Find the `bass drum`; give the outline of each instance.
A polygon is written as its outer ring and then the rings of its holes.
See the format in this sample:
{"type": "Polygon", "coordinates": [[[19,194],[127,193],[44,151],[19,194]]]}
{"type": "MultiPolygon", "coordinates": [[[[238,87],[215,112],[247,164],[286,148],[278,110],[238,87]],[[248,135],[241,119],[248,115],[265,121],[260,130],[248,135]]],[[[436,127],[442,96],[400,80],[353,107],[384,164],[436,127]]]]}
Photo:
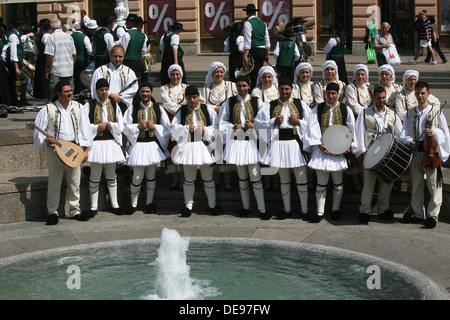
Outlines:
{"type": "Polygon", "coordinates": [[[95,61],[93,61],[81,72],[80,76],[80,80],[84,87],[90,89],[91,83],[91,79],[93,74],[95,70],[95,61]]]}

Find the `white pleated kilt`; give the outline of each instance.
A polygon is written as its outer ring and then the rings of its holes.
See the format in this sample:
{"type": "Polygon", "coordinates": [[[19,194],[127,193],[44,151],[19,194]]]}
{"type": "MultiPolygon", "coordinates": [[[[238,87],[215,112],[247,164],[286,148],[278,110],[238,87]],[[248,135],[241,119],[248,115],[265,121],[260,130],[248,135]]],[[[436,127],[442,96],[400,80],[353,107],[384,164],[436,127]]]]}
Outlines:
{"type": "Polygon", "coordinates": [[[94,140],[92,145],[89,149],[88,154],[88,161],[94,163],[99,163],[104,164],[125,162],[125,158],[121,147],[115,140],[111,139],[112,140],[94,140]]]}
{"type": "Polygon", "coordinates": [[[307,165],[307,161],[303,156],[299,145],[296,140],[274,140],[270,145],[270,149],[264,157],[262,162],[267,165],[278,168],[294,168],[303,166],[307,165]]]}
{"type": "Polygon", "coordinates": [[[348,170],[347,161],[343,155],[328,155],[318,148],[312,152],[311,158],[308,164],[308,167],[315,170],[319,170],[329,172],[348,170]]]}
{"type": "Polygon", "coordinates": [[[128,165],[133,167],[136,166],[148,166],[157,164],[166,159],[167,157],[159,146],[156,142],[152,141],[153,142],[138,142],[130,146],[129,151],[128,165]]]}
{"type": "Polygon", "coordinates": [[[235,140],[231,139],[231,140],[227,142],[224,152],[224,159],[227,164],[233,164],[237,166],[247,165],[252,164],[256,164],[261,162],[261,158],[255,141],[251,140],[235,140]]]}
{"type": "Polygon", "coordinates": [[[174,148],[175,152],[173,150],[171,154],[175,153],[171,160],[176,164],[185,165],[198,165],[213,164],[215,161],[214,157],[203,142],[204,141],[198,141],[194,142],[187,142],[181,145],[177,144],[174,148]]]}

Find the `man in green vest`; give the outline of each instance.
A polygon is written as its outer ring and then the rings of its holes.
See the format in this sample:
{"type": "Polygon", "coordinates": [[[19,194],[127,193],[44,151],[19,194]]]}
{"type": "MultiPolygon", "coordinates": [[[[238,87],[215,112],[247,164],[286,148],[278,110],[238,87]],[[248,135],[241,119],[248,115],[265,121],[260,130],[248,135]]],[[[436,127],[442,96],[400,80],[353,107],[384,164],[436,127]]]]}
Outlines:
{"type": "Polygon", "coordinates": [[[259,69],[263,66],[264,62],[269,60],[270,48],[270,40],[268,30],[266,24],[256,16],[256,12],[261,10],[255,8],[255,4],[248,4],[246,8],[242,10],[247,12],[247,20],[244,24],[244,46],[243,63],[244,67],[249,67],[249,54],[253,57],[254,63],[253,69],[249,76],[251,82],[250,91],[256,86],[258,73],[259,69]]]}
{"type": "Polygon", "coordinates": [[[126,20],[126,26],[128,30],[123,36],[120,42],[125,50],[124,66],[125,65],[129,67],[135,72],[137,78],[140,79],[143,71],[142,56],[147,53],[147,37],[144,33],[139,31],[137,27],[139,23],[147,23],[143,19],[135,14],[129,14],[126,20]]]}
{"type": "MultiPolygon", "coordinates": [[[[100,21],[101,26],[95,32],[93,36],[93,47],[95,58],[95,69],[105,64],[109,63],[108,40],[107,38],[110,37],[109,42],[114,42],[109,30],[106,26],[105,22],[105,18],[103,17],[101,23],[100,21]]],[[[93,20],[88,23],[88,27],[90,30],[90,24],[93,20]]],[[[112,47],[111,43],[109,43],[109,46],[112,47]]]]}
{"type": "Polygon", "coordinates": [[[180,66],[183,72],[182,83],[187,83],[187,79],[183,61],[184,52],[179,44],[180,40],[179,32],[184,31],[182,23],[175,22],[174,24],[170,26],[168,31],[164,33],[160,40],[160,50],[162,54],[161,69],[161,86],[165,85],[170,83],[170,79],[168,75],[168,70],[171,65],[175,64],[180,66]]]}
{"type": "Polygon", "coordinates": [[[13,18],[12,27],[11,31],[8,35],[8,39],[10,44],[9,51],[8,67],[9,73],[9,79],[11,95],[11,104],[15,106],[21,107],[25,105],[31,105],[26,102],[26,83],[21,84],[15,81],[19,81],[22,73],[22,64],[24,57],[24,52],[23,43],[21,39],[25,22],[22,18],[17,16],[13,18]]]}
{"type": "Polygon", "coordinates": [[[280,76],[280,79],[285,78],[289,79],[293,84],[294,72],[294,62],[300,59],[300,53],[297,46],[296,42],[292,38],[296,39],[292,31],[290,22],[286,26],[284,33],[284,37],[278,41],[276,47],[274,51],[274,58],[276,58],[276,70],[280,76]]]}
{"type": "Polygon", "coordinates": [[[91,43],[88,37],[82,32],[81,28],[81,24],[78,20],[74,25],[75,32],[71,35],[73,39],[77,54],[77,58],[74,64],[74,81],[75,87],[74,94],[78,94],[83,88],[83,86],[80,79],[80,75],[83,70],[88,66],[89,62],[89,57],[93,52],[91,43]]]}

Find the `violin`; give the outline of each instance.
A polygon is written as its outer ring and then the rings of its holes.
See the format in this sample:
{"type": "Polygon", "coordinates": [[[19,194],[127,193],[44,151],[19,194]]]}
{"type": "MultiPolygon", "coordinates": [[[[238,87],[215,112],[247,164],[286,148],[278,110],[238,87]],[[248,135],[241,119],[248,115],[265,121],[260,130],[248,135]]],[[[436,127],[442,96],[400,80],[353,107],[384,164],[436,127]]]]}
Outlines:
{"type": "MultiPolygon", "coordinates": [[[[423,161],[423,166],[426,168],[435,169],[433,168],[438,168],[440,165],[440,159],[438,155],[436,153],[437,143],[433,138],[430,134],[424,142],[423,145],[425,151],[425,155],[423,161]]],[[[431,121],[427,121],[427,128],[430,129],[431,127],[431,121]]]]}

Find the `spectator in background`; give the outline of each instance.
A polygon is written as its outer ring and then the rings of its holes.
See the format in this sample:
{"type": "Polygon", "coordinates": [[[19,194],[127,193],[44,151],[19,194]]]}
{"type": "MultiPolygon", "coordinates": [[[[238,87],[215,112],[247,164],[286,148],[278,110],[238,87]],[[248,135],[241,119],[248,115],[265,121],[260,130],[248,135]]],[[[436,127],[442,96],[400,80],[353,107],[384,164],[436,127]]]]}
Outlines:
{"type": "Polygon", "coordinates": [[[378,67],[379,67],[388,63],[383,53],[383,49],[388,48],[392,45],[396,45],[395,44],[394,40],[391,34],[389,33],[390,29],[390,24],[386,22],[383,22],[381,27],[381,31],[375,36],[375,39],[373,45],[373,49],[375,49],[377,59],[378,67]]]}
{"type": "Polygon", "coordinates": [[[433,51],[431,43],[432,39],[432,29],[430,20],[426,16],[426,11],[419,12],[418,26],[419,36],[420,42],[418,51],[415,57],[407,60],[414,65],[417,61],[417,59],[422,55],[424,47],[425,49],[426,47],[429,53],[430,51],[432,60],[428,63],[433,65],[437,64],[435,57],[434,51],[433,51]]]}
{"type": "Polygon", "coordinates": [[[341,24],[337,24],[332,27],[331,37],[328,42],[324,49],[324,53],[328,54],[327,55],[326,60],[331,60],[335,61],[338,68],[339,79],[346,84],[348,84],[348,80],[344,56],[346,52],[346,45],[345,32],[344,28],[341,24]]]}
{"type": "MultiPolygon", "coordinates": [[[[429,19],[431,23],[432,31],[432,39],[431,37],[432,48],[437,52],[440,57],[442,61],[442,63],[446,63],[448,61],[447,60],[443,52],[441,51],[439,43],[439,31],[434,17],[430,16],[429,19]]],[[[429,51],[428,50],[427,55],[425,62],[427,63],[430,61],[431,57],[431,52],[429,51]]]]}

